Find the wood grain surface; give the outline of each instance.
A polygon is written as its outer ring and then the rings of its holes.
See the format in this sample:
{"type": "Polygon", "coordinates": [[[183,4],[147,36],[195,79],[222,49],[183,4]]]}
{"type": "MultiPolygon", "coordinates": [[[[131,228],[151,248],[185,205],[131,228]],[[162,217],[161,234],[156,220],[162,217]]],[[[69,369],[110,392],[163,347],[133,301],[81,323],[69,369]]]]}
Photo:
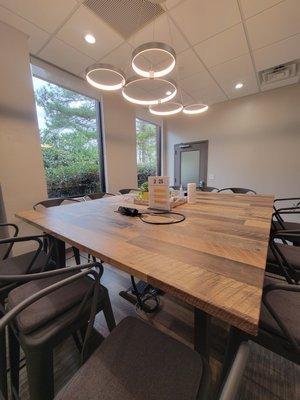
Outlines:
{"type": "MultiPolygon", "coordinates": [[[[176,208],[176,212],[181,212],[187,217],[183,223],[168,225],[151,225],[143,223],[139,218],[132,218],[115,213],[119,205],[133,206],[127,203],[124,196],[117,196],[41,210],[18,212],[17,217],[66,242],[109,263],[114,266],[145,281],[234,326],[251,334],[257,334],[264,274],[273,204],[274,197],[270,196],[209,193],[197,193],[197,204],[185,204],[176,208]]],[[[145,211],[145,206],[134,206],[145,211]]]]}

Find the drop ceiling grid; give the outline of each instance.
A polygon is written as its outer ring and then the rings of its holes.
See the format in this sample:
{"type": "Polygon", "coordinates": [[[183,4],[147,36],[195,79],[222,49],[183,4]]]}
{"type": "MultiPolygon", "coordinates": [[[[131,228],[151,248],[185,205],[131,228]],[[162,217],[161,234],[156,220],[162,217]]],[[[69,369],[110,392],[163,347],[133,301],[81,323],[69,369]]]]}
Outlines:
{"type": "MultiPolygon", "coordinates": [[[[224,38],[222,34],[229,35],[229,29],[238,29],[238,24],[243,24],[248,48],[247,53],[251,58],[255,75],[258,69],[262,69],[262,65],[267,65],[274,60],[279,64],[283,62],[290,61],[289,57],[298,58],[298,53],[296,48],[299,41],[299,34],[297,25],[294,21],[292,29],[286,24],[282,14],[278,12],[279,8],[283,10],[286,16],[291,12],[291,18],[295,19],[295,13],[300,9],[298,0],[252,0],[251,7],[246,8],[248,0],[228,0],[227,4],[237,4],[240,15],[240,21],[200,41],[197,45],[216,40],[216,44],[221,43],[224,38]],[[276,38],[278,39],[261,47],[253,49],[247,30],[247,24],[253,23],[257,19],[261,25],[272,15],[279,15],[278,20],[273,22],[278,24],[282,33],[276,38]],[[275,57],[274,52],[279,53],[279,55],[275,57]],[[222,39],[218,42],[218,35],[222,39]]],[[[43,17],[39,20],[36,16],[33,6],[33,0],[28,0],[29,5],[23,13],[24,3],[20,0],[12,2],[8,0],[0,0],[0,5],[9,11],[1,18],[5,22],[15,26],[20,23],[20,27],[31,36],[32,35],[31,45],[32,53],[42,58],[47,53],[48,45],[53,39],[52,48],[54,47],[54,39],[58,40],[58,33],[68,22],[76,11],[82,6],[83,0],[76,0],[75,6],[55,30],[49,33],[43,30],[43,17]],[[9,13],[18,16],[19,20],[9,13]],[[32,15],[29,13],[32,8],[32,15]],[[46,32],[42,36],[42,31],[46,32]]],[[[197,46],[193,46],[182,27],[176,23],[172,17],[170,17],[171,22],[176,27],[187,42],[187,48],[177,52],[179,56],[187,50],[192,51],[199,61],[200,65],[199,71],[203,70],[210,75],[215,84],[222,92],[227,99],[230,97],[222,85],[215,78],[212,72],[213,65],[198,54],[196,50],[197,46]]],[[[71,54],[78,58],[78,65],[85,60],[98,61],[100,58],[93,57],[89,56],[79,48],[64,41],[60,38],[60,42],[64,44],[71,54]]],[[[170,15],[183,5],[188,3],[192,4],[195,1],[187,0],[169,0],[170,5],[166,4],[167,12],[170,15]]],[[[101,60],[117,53],[119,48],[126,45],[128,46],[128,63],[130,60],[130,53],[133,45],[127,40],[106,52],[101,60]]],[[[219,66],[224,65],[224,77],[226,74],[226,70],[232,61],[237,60],[239,56],[218,63],[219,66]]],[[[214,2],[218,5],[217,0],[196,0],[204,3],[208,1],[214,2]]],[[[190,69],[189,77],[196,76],[195,71],[190,69]]],[[[59,53],[63,59],[64,53],[58,50],[58,55],[59,53]]],[[[61,61],[67,65],[66,61],[70,57],[66,55],[66,60],[61,61]]],[[[273,29],[271,24],[267,29],[273,29]]],[[[50,29],[54,28],[53,21],[50,29]]],[[[258,25],[258,30],[263,28],[258,25]]],[[[73,4],[71,0],[67,4],[73,4]]],[[[244,95],[240,91],[238,95],[244,95]]],[[[58,1],[54,0],[53,5],[58,1]]],[[[126,55],[126,50],[122,52],[126,55]]],[[[276,37],[271,35],[270,38],[276,37]]],[[[185,93],[189,95],[193,93],[185,93]]]]}

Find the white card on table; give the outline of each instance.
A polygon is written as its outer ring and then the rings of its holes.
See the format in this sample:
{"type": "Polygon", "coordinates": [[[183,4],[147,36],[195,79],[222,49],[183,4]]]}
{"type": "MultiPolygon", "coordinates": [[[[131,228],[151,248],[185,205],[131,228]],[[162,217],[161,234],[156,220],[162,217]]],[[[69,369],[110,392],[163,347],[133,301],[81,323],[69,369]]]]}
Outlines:
{"type": "Polygon", "coordinates": [[[165,176],[157,176],[153,177],[148,177],[149,193],[149,208],[163,210],[170,211],[170,201],[169,184],[170,178],[165,176]]]}

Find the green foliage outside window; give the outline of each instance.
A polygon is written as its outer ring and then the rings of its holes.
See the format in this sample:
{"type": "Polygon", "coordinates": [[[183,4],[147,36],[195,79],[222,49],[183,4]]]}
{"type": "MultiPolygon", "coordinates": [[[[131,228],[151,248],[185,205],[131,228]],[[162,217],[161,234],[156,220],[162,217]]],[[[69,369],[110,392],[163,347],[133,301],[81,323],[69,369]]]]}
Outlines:
{"type": "Polygon", "coordinates": [[[137,154],[138,185],[140,188],[143,183],[148,181],[148,176],[155,176],[157,172],[157,126],[153,124],[137,119],[136,122],[136,132],[137,154]]]}
{"type": "Polygon", "coordinates": [[[83,195],[100,190],[99,173],[99,154],[97,137],[98,135],[96,121],[95,101],[85,97],[79,94],[55,85],[37,80],[44,83],[38,84],[35,92],[38,109],[38,114],[42,113],[39,118],[41,141],[49,197],[55,197],[83,195]]]}

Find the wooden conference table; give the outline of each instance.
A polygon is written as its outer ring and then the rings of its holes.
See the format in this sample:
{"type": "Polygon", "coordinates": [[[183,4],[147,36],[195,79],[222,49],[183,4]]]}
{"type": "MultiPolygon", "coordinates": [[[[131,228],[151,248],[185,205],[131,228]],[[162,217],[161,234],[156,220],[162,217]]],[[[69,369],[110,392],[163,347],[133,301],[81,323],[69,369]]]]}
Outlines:
{"type": "Polygon", "coordinates": [[[253,335],[257,334],[272,212],[274,198],[270,196],[254,195],[216,194],[201,192],[197,194],[197,203],[193,205],[185,204],[174,209],[186,215],[186,220],[178,224],[166,225],[151,225],[144,223],[138,218],[132,218],[115,213],[119,205],[131,206],[121,196],[109,197],[101,199],[45,209],[41,211],[26,211],[17,213],[17,217],[51,235],[55,238],[59,252],[61,266],[65,263],[65,242],[153,285],[172,295],[181,299],[195,307],[195,349],[208,357],[209,316],[213,316],[243,331],[253,335]]]}

